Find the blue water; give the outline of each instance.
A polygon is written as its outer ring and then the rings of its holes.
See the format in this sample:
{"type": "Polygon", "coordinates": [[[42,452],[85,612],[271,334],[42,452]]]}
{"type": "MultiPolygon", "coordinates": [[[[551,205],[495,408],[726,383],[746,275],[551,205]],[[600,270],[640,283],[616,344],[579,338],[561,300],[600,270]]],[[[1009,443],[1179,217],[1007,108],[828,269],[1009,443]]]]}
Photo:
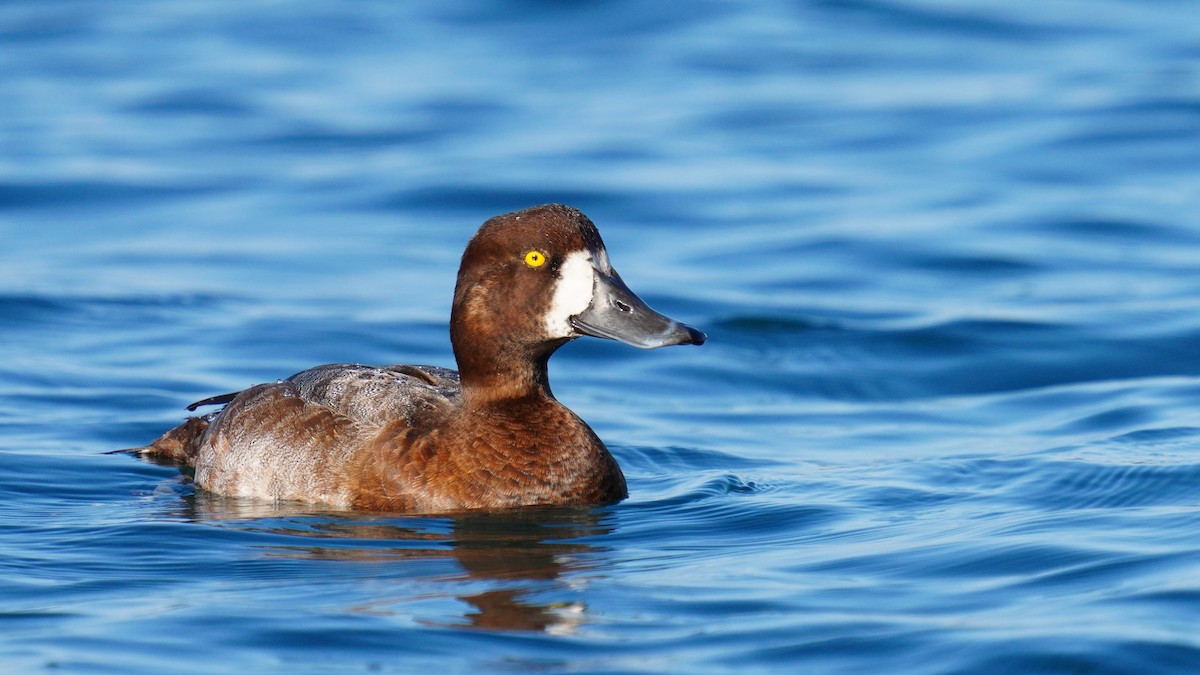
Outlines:
{"type": "Polygon", "coordinates": [[[855,0],[727,2],[186,2],[13,0],[0,5],[0,667],[5,672],[452,672],[1183,673],[1200,671],[1200,26],[1192,2],[855,0]],[[624,279],[656,308],[708,331],[708,345],[646,352],[596,340],[571,343],[551,363],[555,392],[604,437],[629,479],[631,498],[616,506],[429,518],[343,512],[224,499],[199,492],[174,468],[102,452],[144,443],[183,418],[186,403],[328,362],[453,364],[445,327],[458,255],[478,224],[495,214],[553,200],[578,206],[598,223],[624,279]]]}

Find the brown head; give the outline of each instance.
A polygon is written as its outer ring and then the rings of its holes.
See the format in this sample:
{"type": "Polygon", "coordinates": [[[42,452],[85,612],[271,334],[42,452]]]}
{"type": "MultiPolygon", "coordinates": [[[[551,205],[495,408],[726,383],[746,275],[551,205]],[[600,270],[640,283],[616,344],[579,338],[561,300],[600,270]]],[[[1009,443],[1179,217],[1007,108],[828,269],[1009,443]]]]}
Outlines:
{"type": "Polygon", "coordinates": [[[498,216],[485,222],[465,249],[457,280],[451,318],[451,339],[462,379],[464,397],[468,400],[515,398],[549,392],[545,366],[550,355],[569,340],[586,335],[615,339],[643,348],[682,344],[702,344],[706,338],[701,332],[653,311],[628,288],[610,265],[606,249],[594,224],[577,209],[552,203],[498,216]]]}

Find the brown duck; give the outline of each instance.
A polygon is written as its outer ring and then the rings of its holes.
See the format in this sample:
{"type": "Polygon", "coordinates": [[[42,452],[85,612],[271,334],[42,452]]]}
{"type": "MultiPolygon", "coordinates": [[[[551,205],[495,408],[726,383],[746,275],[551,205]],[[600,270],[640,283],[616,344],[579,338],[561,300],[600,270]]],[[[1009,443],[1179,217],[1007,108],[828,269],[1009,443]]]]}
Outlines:
{"type": "Polygon", "coordinates": [[[198,401],[187,409],[224,403],[221,411],[188,420],[137,452],[167,458],[194,467],[197,486],[218,494],[390,511],[431,513],[537,505],[593,504],[618,501],[627,495],[626,482],[617,463],[590,427],[553,397],[547,377],[547,359],[564,343],[585,335],[614,339],[642,348],[704,343],[705,334],[653,311],[626,286],[612,267],[596,226],[578,210],[562,205],[544,205],[500,216],[485,222],[468,244],[459,269],[450,322],[450,336],[459,371],[429,366],[322,365],[280,381],[198,401]]]}

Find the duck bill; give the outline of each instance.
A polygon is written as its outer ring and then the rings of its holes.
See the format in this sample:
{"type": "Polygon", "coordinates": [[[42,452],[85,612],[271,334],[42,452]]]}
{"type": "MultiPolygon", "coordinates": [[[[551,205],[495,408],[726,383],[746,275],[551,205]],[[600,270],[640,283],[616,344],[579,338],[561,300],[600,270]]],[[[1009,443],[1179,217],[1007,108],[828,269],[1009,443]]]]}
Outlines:
{"type": "Polygon", "coordinates": [[[706,337],[703,332],[667,317],[653,310],[625,285],[614,269],[610,275],[596,270],[591,304],[585,311],[571,318],[571,323],[581,334],[617,340],[639,348],[650,349],[673,345],[692,344],[699,345],[705,343],[706,337]]]}

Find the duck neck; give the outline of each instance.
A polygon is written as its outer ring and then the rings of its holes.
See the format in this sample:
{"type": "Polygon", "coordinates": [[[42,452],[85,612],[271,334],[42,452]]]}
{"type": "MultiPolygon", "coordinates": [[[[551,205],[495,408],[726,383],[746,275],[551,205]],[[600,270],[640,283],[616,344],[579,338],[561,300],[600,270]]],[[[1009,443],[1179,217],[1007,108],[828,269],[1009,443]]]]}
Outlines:
{"type": "Polygon", "coordinates": [[[554,345],[532,352],[517,345],[510,345],[488,350],[461,349],[455,344],[455,355],[459,370],[464,404],[469,408],[496,407],[536,400],[555,400],[550,388],[548,377],[548,359],[558,345],[554,345]]]}

